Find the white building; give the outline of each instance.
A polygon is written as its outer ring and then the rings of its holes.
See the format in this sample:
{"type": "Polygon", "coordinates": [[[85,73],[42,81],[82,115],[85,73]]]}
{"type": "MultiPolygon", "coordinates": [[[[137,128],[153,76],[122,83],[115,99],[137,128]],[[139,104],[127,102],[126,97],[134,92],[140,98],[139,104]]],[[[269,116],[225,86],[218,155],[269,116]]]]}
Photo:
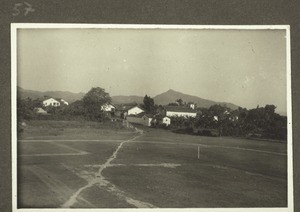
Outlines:
{"type": "Polygon", "coordinates": [[[128,108],[127,115],[135,115],[145,112],[145,111],[138,106],[135,106],[133,107],[129,109],[128,108]]]}
{"type": "Polygon", "coordinates": [[[49,98],[43,101],[43,104],[45,107],[49,106],[58,107],[62,105],[69,105],[69,103],[63,99],[59,98],[49,98]]]}
{"type": "Polygon", "coordinates": [[[171,119],[170,118],[166,116],[167,117],[162,118],[162,124],[166,124],[164,125],[169,126],[171,123],[171,119]]]}
{"type": "Polygon", "coordinates": [[[175,116],[192,117],[196,117],[197,113],[196,111],[190,108],[177,106],[167,106],[165,107],[166,111],[166,116],[171,117],[171,116],[175,116]]]}
{"type": "Polygon", "coordinates": [[[105,104],[101,106],[101,110],[105,111],[106,112],[114,112],[116,108],[116,106],[110,103],[106,103],[108,104],[105,104]]]}
{"type": "Polygon", "coordinates": [[[192,109],[194,110],[195,108],[195,104],[193,103],[188,103],[188,106],[192,109]]]}
{"type": "Polygon", "coordinates": [[[69,103],[63,99],[60,99],[60,102],[66,105],[69,105],[69,103]]]}
{"type": "Polygon", "coordinates": [[[61,104],[59,101],[53,98],[48,98],[50,99],[47,99],[43,101],[43,104],[46,108],[48,106],[59,107],[61,104]]]}

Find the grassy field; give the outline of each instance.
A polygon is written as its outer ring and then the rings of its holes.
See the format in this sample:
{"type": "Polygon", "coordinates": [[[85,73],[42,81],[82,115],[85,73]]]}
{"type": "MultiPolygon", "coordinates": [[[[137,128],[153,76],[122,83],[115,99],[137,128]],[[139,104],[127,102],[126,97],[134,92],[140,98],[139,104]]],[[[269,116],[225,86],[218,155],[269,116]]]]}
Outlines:
{"type": "Polygon", "coordinates": [[[40,208],[44,207],[51,208],[63,207],[78,208],[137,208],[156,207],[177,208],[210,207],[287,207],[287,165],[286,144],[252,140],[229,138],[215,138],[176,134],[169,131],[158,129],[143,128],[143,134],[115,123],[104,124],[49,121],[33,121],[28,123],[18,141],[18,207],[23,208],[29,207],[40,208]]]}

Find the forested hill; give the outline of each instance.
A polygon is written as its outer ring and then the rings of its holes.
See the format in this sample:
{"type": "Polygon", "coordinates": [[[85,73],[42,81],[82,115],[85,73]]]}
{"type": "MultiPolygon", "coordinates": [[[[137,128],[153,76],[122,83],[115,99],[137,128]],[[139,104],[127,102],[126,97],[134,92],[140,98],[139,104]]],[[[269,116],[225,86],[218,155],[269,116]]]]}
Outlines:
{"type": "MultiPolygon", "coordinates": [[[[176,100],[181,99],[186,103],[191,102],[197,104],[197,107],[209,108],[211,106],[217,104],[224,106],[226,105],[228,107],[234,110],[238,108],[238,106],[234,104],[230,103],[222,102],[217,102],[210,100],[201,98],[197,96],[193,96],[188,94],[185,94],[171,89],[163,93],[153,97],[154,101],[155,104],[160,105],[166,105],[170,103],[175,103],[176,100]]],[[[130,103],[134,102],[139,104],[144,102],[143,101],[144,96],[113,96],[112,99],[113,102],[118,104],[119,103],[130,103]]]]}
{"type": "Polygon", "coordinates": [[[223,106],[227,105],[226,106],[234,110],[238,108],[238,106],[231,103],[221,102],[217,102],[210,100],[201,98],[197,96],[194,96],[186,94],[170,89],[170,90],[154,97],[153,99],[154,99],[155,104],[161,105],[165,105],[169,103],[174,102],[178,99],[182,99],[184,103],[185,102],[192,102],[198,105],[196,106],[198,107],[202,107],[207,108],[215,104],[219,104],[223,106]]]}

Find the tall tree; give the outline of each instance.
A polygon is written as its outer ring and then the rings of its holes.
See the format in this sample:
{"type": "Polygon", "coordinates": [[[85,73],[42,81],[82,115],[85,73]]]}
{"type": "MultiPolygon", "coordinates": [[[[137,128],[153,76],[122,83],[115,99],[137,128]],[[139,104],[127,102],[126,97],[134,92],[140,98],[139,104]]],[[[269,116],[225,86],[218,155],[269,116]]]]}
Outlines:
{"type": "Polygon", "coordinates": [[[18,121],[22,121],[24,119],[28,120],[32,118],[34,113],[33,112],[34,107],[32,99],[28,98],[24,99],[22,99],[18,97],[17,100],[17,113],[18,121]]]}
{"type": "Polygon", "coordinates": [[[155,109],[154,100],[149,96],[145,95],[144,99],[143,100],[145,110],[150,113],[155,111],[155,109]]]}
{"type": "Polygon", "coordinates": [[[94,120],[100,121],[103,120],[104,116],[102,109],[101,111],[101,106],[111,101],[111,96],[110,98],[109,93],[105,92],[105,89],[98,87],[94,87],[82,98],[84,108],[86,109],[86,115],[89,119],[94,120]]]}

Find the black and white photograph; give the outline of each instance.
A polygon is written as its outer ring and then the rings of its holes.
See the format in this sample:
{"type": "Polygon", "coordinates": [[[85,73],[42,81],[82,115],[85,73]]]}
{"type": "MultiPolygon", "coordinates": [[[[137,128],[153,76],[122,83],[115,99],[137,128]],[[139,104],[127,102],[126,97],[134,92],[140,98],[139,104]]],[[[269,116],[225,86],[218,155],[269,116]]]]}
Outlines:
{"type": "Polygon", "coordinates": [[[142,210],[146,208],[200,211],[208,209],[224,210],[293,211],[292,129],[291,98],[290,30],[288,25],[251,26],[195,25],[139,25],[105,24],[12,24],[12,105],[14,109],[12,116],[12,146],[13,202],[14,211],[61,209],[76,211],[112,210],[137,208],[142,210]]]}

